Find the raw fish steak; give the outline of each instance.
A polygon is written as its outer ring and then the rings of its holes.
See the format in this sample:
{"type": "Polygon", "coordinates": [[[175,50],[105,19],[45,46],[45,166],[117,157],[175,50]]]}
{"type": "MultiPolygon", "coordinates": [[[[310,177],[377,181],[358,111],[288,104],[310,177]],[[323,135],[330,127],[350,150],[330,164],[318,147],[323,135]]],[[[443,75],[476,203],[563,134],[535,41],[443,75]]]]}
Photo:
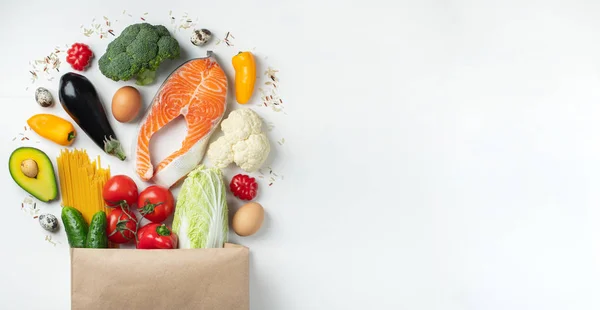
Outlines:
{"type": "Polygon", "coordinates": [[[169,188],[195,168],[203,158],[209,139],[223,117],[226,107],[226,100],[228,83],[225,73],[209,51],[208,57],[190,60],[179,67],[166,79],[156,94],[147,112],[140,125],[135,149],[136,163],[136,171],[140,178],[145,181],[153,180],[156,184],[169,188]],[[162,128],[181,115],[185,118],[187,128],[187,132],[180,149],[171,154],[159,163],[155,168],[152,164],[149,144],[153,135],[162,128]]]}

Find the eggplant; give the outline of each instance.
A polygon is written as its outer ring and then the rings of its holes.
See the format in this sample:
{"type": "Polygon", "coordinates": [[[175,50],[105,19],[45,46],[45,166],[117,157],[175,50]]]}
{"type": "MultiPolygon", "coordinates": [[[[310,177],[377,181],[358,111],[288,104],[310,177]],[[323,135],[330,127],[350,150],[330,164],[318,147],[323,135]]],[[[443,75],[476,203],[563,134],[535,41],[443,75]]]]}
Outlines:
{"type": "Polygon", "coordinates": [[[63,108],[87,135],[101,148],[108,154],[115,156],[122,160],[126,158],[121,145],[116,136],[109,122],[104,108],[93,85],[85,76],[75,73],[70,72],[63,75],[60,80],[59,91],[59,100],[63,108]]]}

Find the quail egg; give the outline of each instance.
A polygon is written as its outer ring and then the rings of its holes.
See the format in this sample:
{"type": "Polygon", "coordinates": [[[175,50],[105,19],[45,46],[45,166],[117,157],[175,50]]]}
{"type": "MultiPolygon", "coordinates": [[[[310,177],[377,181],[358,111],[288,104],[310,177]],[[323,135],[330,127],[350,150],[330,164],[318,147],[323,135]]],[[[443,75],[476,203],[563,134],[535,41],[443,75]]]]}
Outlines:
{"type": "Polygon", "coordinates": [[[41,214],[38,219],[41,226],[46,230],[52,232],[54,232],[58,230],[58,220],[54,215],[50,214],[41,214]]]}
{"type": "Polygon", "coordinates": [[[201,29],[199,30],[194,30],[190,39],[192,44],[196,45],[197,46],[201,46],[207,43],[210,39],[212,35],[212,34],[209,30],[205,29],[201,29]]]}
{"type": "Polygon", "coordinates": [[[50,92],[46,88],[40,87],[36,89],[35,94],[35,99],[38,104],[43,107],[50,107],[53,103],[53,98],[50,92]]]}

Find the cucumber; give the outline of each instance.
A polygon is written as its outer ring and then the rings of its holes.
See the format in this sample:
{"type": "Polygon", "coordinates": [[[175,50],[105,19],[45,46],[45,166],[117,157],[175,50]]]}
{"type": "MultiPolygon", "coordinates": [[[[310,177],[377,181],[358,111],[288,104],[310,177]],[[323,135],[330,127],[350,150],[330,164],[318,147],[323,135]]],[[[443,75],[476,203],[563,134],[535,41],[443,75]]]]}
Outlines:
{"type": "Polygon", "coordinates": [[[99,211],[95,213],[91,221],[85,245],[86,248],[108,248],[108,238],[106,232],[107,220],[105,211],[99,211]]]}
{"type": "Polygon", "coordinates": [[[81,248],[85,247],[86,240],[88,231],[88,226],[79,210],[72,207],[63,207],[61,215],[62,222],[66,232],[69,245],[74,248],[81,248]]]}

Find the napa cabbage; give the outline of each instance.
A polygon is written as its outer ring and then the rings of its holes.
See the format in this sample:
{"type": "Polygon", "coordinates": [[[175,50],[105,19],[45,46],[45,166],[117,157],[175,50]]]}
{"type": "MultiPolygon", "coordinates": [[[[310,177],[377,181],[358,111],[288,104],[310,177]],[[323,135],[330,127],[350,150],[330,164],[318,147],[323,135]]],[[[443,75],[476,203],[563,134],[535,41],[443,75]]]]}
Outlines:
{"type": "Polygon", "coordinates": [[[208,168],[200,166],[187,175],[177,199],[173,223],[173,229],[177,234],[179,238],[179,247],[183,249],[188,248],[222,248],[228,237],[228,211],[226,199],[226,191],[222,176],[221,170],[217,168],[208,168]]]}

